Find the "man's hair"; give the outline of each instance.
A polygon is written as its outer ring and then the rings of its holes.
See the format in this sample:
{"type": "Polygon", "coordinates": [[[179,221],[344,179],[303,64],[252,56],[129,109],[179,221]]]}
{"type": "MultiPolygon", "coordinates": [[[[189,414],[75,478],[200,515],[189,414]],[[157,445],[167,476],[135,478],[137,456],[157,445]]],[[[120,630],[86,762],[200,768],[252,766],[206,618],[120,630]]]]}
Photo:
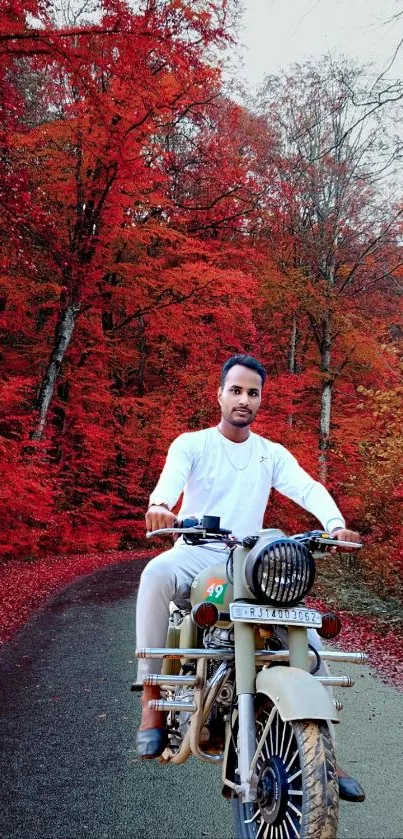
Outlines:
{"type": "Polygon", "coordinates": [[[266,378],[266,371],[262,364],[255,358],[249,355],[238,354],[229,358],[223,365],[221,373],[221,387],[223,387],[228,373],[231,368],[236,365],[240,365],[248,368],[259,374],[262,380],[262,388],[266,378]]]}

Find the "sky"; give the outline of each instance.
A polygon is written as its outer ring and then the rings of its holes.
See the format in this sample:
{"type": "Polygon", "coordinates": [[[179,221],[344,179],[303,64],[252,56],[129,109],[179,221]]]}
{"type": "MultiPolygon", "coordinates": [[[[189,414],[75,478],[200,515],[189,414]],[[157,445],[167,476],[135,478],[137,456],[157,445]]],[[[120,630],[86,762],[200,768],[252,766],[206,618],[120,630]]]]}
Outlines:
{"type": "MultiPolygon", "coordinates": [[[[403,20],[391,21],[392,16],[403,9],[403,0],[243,0],[245,8],[243,20],[243,30],[240,34],[243,44],[242,55],[244,66],[241,76],[249,87],[256,88],[268,73],[275,74],[295,62],[301,62],[310,57],[318,58],[327,52],[358,59],[362,64],[373,60],[378,72],[385,70],[390,63],[403,32],[403,20]]],[[[389,74],[403,78],[403,44],[389,74]]]]}

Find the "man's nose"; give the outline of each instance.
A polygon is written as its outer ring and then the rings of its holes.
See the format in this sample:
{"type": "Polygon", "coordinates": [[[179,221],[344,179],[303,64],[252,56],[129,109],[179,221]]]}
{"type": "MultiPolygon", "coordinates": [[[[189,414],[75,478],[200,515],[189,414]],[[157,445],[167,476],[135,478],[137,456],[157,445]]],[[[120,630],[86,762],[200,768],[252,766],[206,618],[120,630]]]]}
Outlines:
{"type": "Polygon", "coordinates": [[[248,394],[241,394],[239,397],[238,403],[240,407],[249,407],[249,398],[248,394]]]}

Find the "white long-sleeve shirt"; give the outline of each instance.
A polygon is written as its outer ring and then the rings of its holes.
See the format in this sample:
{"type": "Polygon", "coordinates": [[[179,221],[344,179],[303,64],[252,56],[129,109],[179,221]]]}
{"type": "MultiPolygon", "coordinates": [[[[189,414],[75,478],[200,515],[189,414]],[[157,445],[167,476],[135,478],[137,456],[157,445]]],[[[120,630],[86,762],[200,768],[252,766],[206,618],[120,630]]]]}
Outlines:
{"type": "Polygon", "coordinates": [[[229,529],[240,539],[257,533],[262,527],[263,519],[269,496],[272,487],[298,504],[317,518],[325,530],[330,532],[336,527],[345,527],[345,521],[334,501],[324,486],[315,480],[301,468],[296,458],[285,448],[252,432],[244,443],[234,443],[222,435],[216,426],[199,431],[182,434],[171,443],[161,476],[150,498],[150,503],[166,503],[170,508],[174,507],[183,491],[183,498],[178,518],[208,515],[220,516],[221,527],[229,529]]]}

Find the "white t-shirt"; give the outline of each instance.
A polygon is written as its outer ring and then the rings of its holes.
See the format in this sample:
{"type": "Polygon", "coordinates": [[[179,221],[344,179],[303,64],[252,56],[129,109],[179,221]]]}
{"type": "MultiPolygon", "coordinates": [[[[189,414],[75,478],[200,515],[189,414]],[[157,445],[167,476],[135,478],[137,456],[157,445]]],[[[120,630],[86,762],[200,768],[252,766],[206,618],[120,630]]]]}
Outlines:
{"type": "Polygon", "coordinates": [[[255,534],[262,528],[263,518],[272,486],[316,517],[327,532],[336,527],[345,527],[345,522],[337,506],[324,486],[315,480],[300,467],[295,457],[284,447],[252,432],[244,443],[234,443],[222,435],[216,427],[193,432],[184,433],[174,440],[169,449],[166,461],[158,483],[150,497],[152,503],[166,503],[172,509],[183,490],[183,498],[178,518],[208,515],[220,516],[221,527],[229,529],[240,539],[255,534]]]}

